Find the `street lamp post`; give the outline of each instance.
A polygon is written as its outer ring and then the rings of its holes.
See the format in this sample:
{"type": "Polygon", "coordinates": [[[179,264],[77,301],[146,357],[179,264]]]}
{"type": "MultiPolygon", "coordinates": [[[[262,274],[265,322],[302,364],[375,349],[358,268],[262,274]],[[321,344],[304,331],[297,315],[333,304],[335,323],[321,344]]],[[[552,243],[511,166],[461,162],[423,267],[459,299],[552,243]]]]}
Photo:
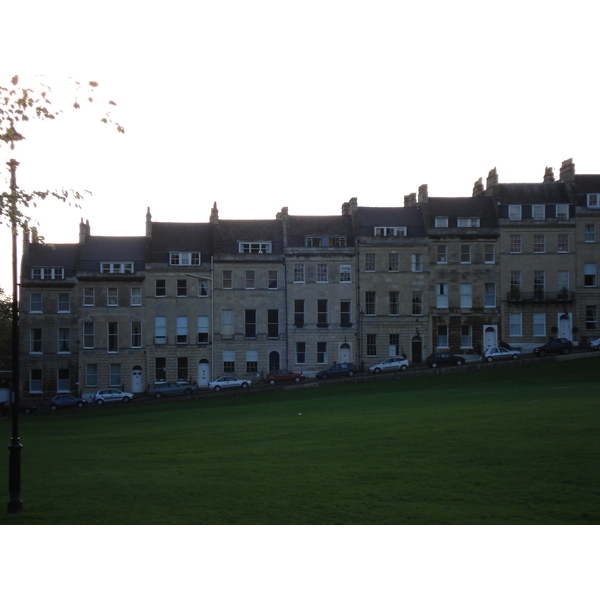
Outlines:
{"type": "Polygon", "coordinates": [[[7,163],[11,173],[10,186],[12,199],[11,204],[12,254],[12,284],[13,290],[12,313],[12,404],[11,408],[12,424],[12,433],[9,447],[9,492],[8,513],[21,513],[24,507],[21,498],[21,453],[22,445],[19,438],[19,407],[20,385],[19,352],[19,312],[18,303],[17,232],[16,169],[19,164],[14,158],[7,163]]]}

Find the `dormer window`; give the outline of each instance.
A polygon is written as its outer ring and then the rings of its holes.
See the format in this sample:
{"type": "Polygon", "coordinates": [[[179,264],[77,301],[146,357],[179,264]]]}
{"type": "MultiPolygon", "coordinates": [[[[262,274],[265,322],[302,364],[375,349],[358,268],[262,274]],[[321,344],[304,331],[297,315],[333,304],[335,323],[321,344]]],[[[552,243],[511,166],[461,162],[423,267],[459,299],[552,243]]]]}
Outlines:
{"type": "Polygon", "coordinates": [[[569,205],[567,204],[557,204],[556,207],[556,218],[559,220],[568,220],[569,218],[569,205]]]}
{"type": "Polygon", "coordinates": [[[64,279],[64,267],[33,267],[31,270],[31,279],[38,280],[45,280],[64,279]]]}
{"type": "Polygon", "coordinates": [[[272,251],[272,242],[239,242],[239,253],[247,253],[266,254],[270,254],[272,251]]]}
{"type": "Polygon", "coordinates": [[[346,237],[340,236],[307,236],[305,239],[305,245],[308,247],[346,247],[347,243],[346,237]]]}
{"type": "Polygon", "coordinates": [[[169,256],[169,264],[172,266],[198,266],[201,264],[200,259],[200,252],[171,252],[169,256]]]}
{"type": "Polygon", "coordinates": [[[435,217],[435,227],[438,228],[447,228],[448,226],[448,217],[435,217]]]}
{"type": "Polygon", "coordinates": [[[522,218],[522,209],[521,205],[509,205],[508,208],[508,216],[509,220],[514,221],[520,221],[522,218]]]}
{"type": "Polygon", "coordinates": [[[133,273],[134,271],[133,262],[102,262],[100,265],[100,272],[103,274],[118,274],[133,273]]]}
{"type": "Polygon", "coordinates": [[[480,218],[476,218],[470,217],[472,218],[464,217],[458,217],[457,220],[457,227],[480,227],[480,218]]]}
{"type": "Polygon", "coordinates": [[[399,236],[406,236],[407,231],[406,227],[374,227],[374,236],[378,237],[399,236]]]}
{"type": "Polygon", "coordinates": [[[600,194],[588,194],[587,197],[587,207],[590,208],[596,209],[600,209],[600,194]]]}
{"type": "Polygon", "coordinates": [[[532,205],[532,218],[535,220],[545,220],[545,205],[532,205]]]}

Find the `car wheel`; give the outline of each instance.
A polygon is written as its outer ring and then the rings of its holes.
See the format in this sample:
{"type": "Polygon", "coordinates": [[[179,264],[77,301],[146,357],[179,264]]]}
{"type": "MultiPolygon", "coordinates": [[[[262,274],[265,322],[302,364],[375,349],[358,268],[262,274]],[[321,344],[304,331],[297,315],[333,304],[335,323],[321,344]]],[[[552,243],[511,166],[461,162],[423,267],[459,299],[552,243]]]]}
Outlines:
{"type": "Polygon", "coordinates": [[[375,368],[377,369],[374,369],[373,373],[375,374],[379,374],[381,373],[381,369],[379,368],[375,368]]]}
{"type": "Polygon", "coordinates": [[[295,377],[294,380],[295,383],[299,383],[301,381],[300,377],[295,377]]]}
{"type": "Polygon", "coordinates": [[[491,363],[493,362],[493,358],[491,357],[487,357],[486,360],[486,362],[491,363]]]}
{"type": "Polygon", "coordinates": [[[50,406],[51,410],[55,411],[57,410],[57,406],[56,405],[52,405],[50,406]]]}
{"type": "Polygon", "coordinates": [[[222,389],[221,386],[215,386],[214,391],[218,392],[222,389]]]}
{"type": "Polygon", "coordinates": [[[348,373],[348,377],[352,377],[354,375],[354,371],[350,370],[348,373]]]}
{"type": "Polygon", "coordinates": [[[84,406],[83,402],[78,402],[77,404],[77,408],[82,408],[84,406]]]}
{"type": "Polygon", "coordinates": [[[324,374],[320,377],[325,380],[326,379],[328,378],[328,375],[326,374],[324,374]]]}
{"type": "Polygon", "coordinates": [[[158,392],[152,396],[157,399],[163,398],[162,397],[162,393],[158,392]]]}
{"type": "Polygon", "coordinates": [[[545,356],[546,352],[542,350],[540,350],[538,354],[541,357],[545,356]]]}
{"type": "Polygon", "coordinates": [[[562,352],[564,354],[568,354],[570,352],[570,348],[564,348],[562,352]]]}
{"type": "Polygon", "coordinates": [[[464,362],[463,360],[459,359],[456,361],[456,365],[459,366],[461,366],[464,362]]]}
{"type": "Polygon", "coordinates": [[[406,365],[402,365],[400,368],[401,371],[405,371],[407,370],[407,366],[406,365]]]}
{"type": "Polygon", "coordinates": [[[126,395],[123,399],[124,402],[129,402],[131,398],[127,396],[126,395]]]}
{"type": "Polygon", "coordinates": [[[519,355],[517,354],[513,354],[512,357],[513,360],[517,360],[519,357],[519,355]]]}
{"type": "Polygon", "coordinates": [[[438,366],[436,362],[432,362],[431,364],[431,368],[437,368],[437,366],[438,366]]]}
{"type": "Polygon", "coordinates": [[[99,404],[99,406],[103,404],[105,402],[101,399],[97,399],[96,402],[98,406],[99,404]]]}
{"type": "Polygon", "coordinates": [[[248,388],[248,384],[245,382],[241,384],[242,389],[244,389],[248,388]]]}
{"type": "Polygon", "coordinates": [[[276,381],[272,379],[268,381],[268,384],[272,386],[274,386],[276,382],[274,382],[276,381]]]}
{"type": "Polygon", "coordinates": [[[191,395],[193,390],[190,388],[186,388],[184,393],[186,394],[184,395],[191,395]]]}

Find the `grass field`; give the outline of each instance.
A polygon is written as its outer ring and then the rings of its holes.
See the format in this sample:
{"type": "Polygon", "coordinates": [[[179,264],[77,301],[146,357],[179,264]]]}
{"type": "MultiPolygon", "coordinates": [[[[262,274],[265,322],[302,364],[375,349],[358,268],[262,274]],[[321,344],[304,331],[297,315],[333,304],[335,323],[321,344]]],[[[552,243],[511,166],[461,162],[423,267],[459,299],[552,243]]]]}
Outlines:
{"type": "MultiPolygon", "coordinates": [[[[0,515],[1,524],[600,524],[599,361],[595,358],[433,376],[264,392],[227,397],[214,396],[142,406],[126,405],[21,416],[23,513],[8,515],[8,450],[0,466],[0,478],[6,491],[0,515]]],[[[10,443],[10,419],[0,420],[0,440],[10,443]]]]}

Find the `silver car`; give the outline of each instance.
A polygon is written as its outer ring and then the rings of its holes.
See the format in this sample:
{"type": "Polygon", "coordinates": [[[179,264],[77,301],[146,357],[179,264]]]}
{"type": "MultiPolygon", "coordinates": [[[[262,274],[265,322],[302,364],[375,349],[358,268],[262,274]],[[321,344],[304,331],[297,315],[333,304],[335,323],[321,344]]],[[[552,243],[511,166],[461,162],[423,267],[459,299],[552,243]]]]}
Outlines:
{"type": "Polygon", "coordinates": [[[600,338],[597,338],[597,339],[590,341],[589,345],[591,349],[595,350],[599,350],[600,348],[600,338]]]}
{"type": "Polygon", "coordinates": [[[482,360],[490,363],[495,361],[502,360],[515,360],[521,358],[522,352],[514,349],[510,350],[502,347],[496,347],[494,348],[490,348],[485,351],[483,355],[482,360]]]}
{"type": "Polygon", "coordinates": [[[409,361],[405,357],[399,356],[393,356],[385,359],[379,363],[368,368],[370,373],[378,374],[384,372],[390,372],[399,370],[403,371],[407,369],[409,365],[409,361]]]}
{"type": "Polygon", "coordinates": [[[93,396],[92,399],[97,405],[101,405],[105,402],[123,401],[127,402],[133,399],[133,394],[121,391],[121,390],[111,388],[109,389],[98,390],[93,396]]]}
{"type": "Polygon", "coordinates": [[[215,391],[219,391],[224,388],[239,387],[243,388],[243,389],[247,388],[251,385],[251,381],[247,380],[241,380],[235,377],[231,376],[222,376],[213,381],[209,382],[208,385],[209,389],[211,389],[215,391]]]}

